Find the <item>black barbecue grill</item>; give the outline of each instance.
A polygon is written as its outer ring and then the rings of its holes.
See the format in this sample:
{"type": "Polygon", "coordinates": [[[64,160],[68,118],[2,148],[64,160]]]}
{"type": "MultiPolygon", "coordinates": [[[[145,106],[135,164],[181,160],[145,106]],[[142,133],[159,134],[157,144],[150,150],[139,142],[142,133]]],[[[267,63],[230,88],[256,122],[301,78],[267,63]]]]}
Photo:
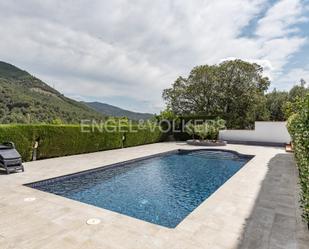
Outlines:
{"type": "Polygon", "coordinates": [[[15,147],[14,143],[10,142],[5,142],[7,143],[0,144],[0,168],[4,169],[6,172],[8,174],[12,172],[22,171],[23,173],[24,169],[24,168],[22,164],[22,160],[21,156],[15,148],[15,147]]]}

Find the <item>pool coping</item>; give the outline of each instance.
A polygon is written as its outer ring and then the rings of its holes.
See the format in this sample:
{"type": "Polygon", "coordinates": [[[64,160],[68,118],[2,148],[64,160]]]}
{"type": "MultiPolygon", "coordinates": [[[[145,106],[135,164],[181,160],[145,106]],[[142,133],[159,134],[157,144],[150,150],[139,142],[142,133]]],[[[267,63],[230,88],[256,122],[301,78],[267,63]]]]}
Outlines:
{"type": "Polygon", "coordinates": [[[250,161],[256,155],[243,154],[233,150],[220,149],[214,148],[199,148],[197,149],[178,149],[146,156],[140,157],[111,164],[77,172],[55,177],[45,179],[29,183],[22,184],[24,186],[29,187],[36,190],[50,194],[58,196],[71,200],[75,201],[99,208],[103,209],[136,219],[140,220],[143,222],[151,223],[151,224],[169,229],[175,229],[193,212],[203,203],[209,198],[213,195],[228,181],[250,161]],[[169,155],[179,154],[186,153],[195,152],[198,151],[211,151],[228,152],[237,156],[237,157],[247,159],[247,160],[240,168],[212,193],[198,205],[190,212],[175,226],[171,227],[156,223],[133,216],[125,214],[89,203],[78,200],[73,199],[62,195],[56,194],[52,192],[42,190],[37,188],[38,186],[56,182],[81,176],[91,173],[106,171],[110,169],[118,168],[137,162],[158,157],[169,155]]]}
{"type": "MultiPolygon", "coordinates": [[[[246,158],[249,160],[240,168],[242,168],[256,155],[243,154],[236,151],[223,149],[209,148],[202,148],[204,149],[198,148],[200,149],[178,149],[165,152],[158,153],[146,156],[136,158],[119,162],[97,167],[91,169],[83,170],[78,172],[67,174],[61,176],[53,177],[28,183],[23,184],[23,186],[34,188],[38,184],[42,183],[46,183],[60,181],[65,179],[69,179],[76,176],[82,176],[82,175],[90,173],[100,171],[104,171],[113,168],[118,168],[130,163],[139,162],[144,160],[153,158],[161,156],[179,153],[185,152],[198,151],[216,151],[229,152],[234,154],[242,158],[246,158]]],[[[233,177],[233,175],[228,179],[228,180],[233,177]]]]}

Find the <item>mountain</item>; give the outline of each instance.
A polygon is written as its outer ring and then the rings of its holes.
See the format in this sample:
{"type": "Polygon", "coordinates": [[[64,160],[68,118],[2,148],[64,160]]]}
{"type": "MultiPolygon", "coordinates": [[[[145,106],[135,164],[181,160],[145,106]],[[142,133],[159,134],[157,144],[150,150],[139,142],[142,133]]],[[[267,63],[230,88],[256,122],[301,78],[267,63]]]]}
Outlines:
{"type": "Polygon", "coordinates": [[[96,102],[81,102],[92,108],[98,112],[102,113],[104,115],[118,117],[127,117],[128,119],[135,120],[146,120],[151,118],[155,115],[148,113],[144,113],[134,112],[122,109],[118,107],[104,103],[96,102]]]}
{"type": "Polygon", "coordinates": [[[104,115],[95,111],[82,103],[66,97],[62,94],[39,79],[31,75],[27,72],[5,62],[0,62],[0,123],[79,123],[81,119],[94,119],[99,120],[104,119],[104,115]]]}

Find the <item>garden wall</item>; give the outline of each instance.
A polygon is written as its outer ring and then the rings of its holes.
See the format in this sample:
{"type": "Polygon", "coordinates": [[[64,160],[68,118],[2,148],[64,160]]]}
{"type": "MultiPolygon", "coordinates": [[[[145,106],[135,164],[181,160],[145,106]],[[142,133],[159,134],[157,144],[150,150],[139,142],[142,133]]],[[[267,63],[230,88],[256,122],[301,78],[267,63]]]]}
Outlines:
{"type": "Polygon", "coordinates": [[[219,139],[220,139],[232,142],[258,143],[277,144],[283,144],[291,142],[291,138],[286,127],[286,122],[272,122],[256,121],[254,130],[221,130],[219,133],[219,139]]]}

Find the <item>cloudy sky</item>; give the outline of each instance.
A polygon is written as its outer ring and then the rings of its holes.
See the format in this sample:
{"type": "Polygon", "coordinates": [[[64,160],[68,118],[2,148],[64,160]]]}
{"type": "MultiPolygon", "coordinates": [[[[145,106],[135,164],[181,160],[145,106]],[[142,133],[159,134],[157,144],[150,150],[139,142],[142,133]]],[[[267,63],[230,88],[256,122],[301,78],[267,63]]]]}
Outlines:
{"type": "Polygon", "coordinates": [[[309,0],[190,0],[134,0],[46,0],[42,1],[38,0],[0,0],[0,60],[9,62],[30,72],[68,96],[80,100],[100,101],[137,111],[150,112],[158,112],[164,105],[161,97],[162,89],[169,87],[178,75],[186,76],[192,67],[203,64],[214,64],[228,58],[238,58],[259,63],[265,67],[266,74],[271,77],[273,88],[288,89],[303,78],[309,83],[309,0]]]}

